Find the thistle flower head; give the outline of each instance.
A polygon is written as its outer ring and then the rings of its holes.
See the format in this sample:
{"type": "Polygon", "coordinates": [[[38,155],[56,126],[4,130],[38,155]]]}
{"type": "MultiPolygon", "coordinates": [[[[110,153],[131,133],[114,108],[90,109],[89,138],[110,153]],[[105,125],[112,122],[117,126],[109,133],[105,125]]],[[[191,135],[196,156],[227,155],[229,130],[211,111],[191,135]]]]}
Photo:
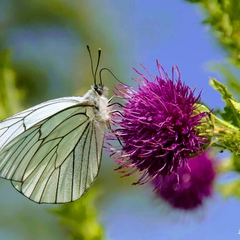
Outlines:
{"type": "Polygon", "coordinates": [[[191,210],[196,208],[202,205],[204,200],[212,195],[213,189],[213,182],[215,178],[214,163],[212,160],[210,160],[206,152],[198,156],[190,159],[189,159],[187,164],[183,167],[178,168],[177,174],[171,174],[165,177],[164,178],[160,176],[156,178],[152,181],[153,185],[154,185],[158,195],[172,206],[172,207],[187,210],[191,210]]]}
{"type": "Polygon", "coordinates": [[[132,88],[121,85],[114,94],[127,99],[125,105],[121,110],[121,115],[119,118],[115,117],[114,121],[120,126],[114,133],[123,145],[117,149],[111,146],[108,150],[114,153],[119,152],[118,156],[114,155],[116,160],[120,165],[118,169],[132,169],[125,175],[128,175],[138,170],[142,173],[141,178],[134,184],[142,184],[159,176],[166,176],[172,173],[176,173],[179,166],[183,166],[190,156],[198,155],[208,143],[208,137],[199,133],[198,129],[201,124],[206,122],[207,117],[207,113],[198,111],[200,95],[195,96],[195,91],[181,81],[179,71],[177,67],[173,67],[172,74],[172,78],[169,77],[157,60],[159,75],[154,77],[149,74],[149,79],[135,69],[141,78],[137,80],[140,82],[138,90],[133,90],[132,88]]]}

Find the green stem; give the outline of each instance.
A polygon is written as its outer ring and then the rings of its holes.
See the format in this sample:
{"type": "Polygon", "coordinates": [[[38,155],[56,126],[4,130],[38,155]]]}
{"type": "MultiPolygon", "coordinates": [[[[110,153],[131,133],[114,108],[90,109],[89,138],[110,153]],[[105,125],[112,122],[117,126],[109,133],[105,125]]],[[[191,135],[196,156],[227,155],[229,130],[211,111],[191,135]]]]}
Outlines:
{"type": "Polygon", "coordinates": [[[239,128],[238,128],[227,122],[223,120],[212,114],[211,113],[210,118],[213,124],[214,130],[214,136],[218,137],[217,136],[219,133],[220,135],[220,136],[227,131],[227,133],[238,133],[239,135],[239,128]]]}

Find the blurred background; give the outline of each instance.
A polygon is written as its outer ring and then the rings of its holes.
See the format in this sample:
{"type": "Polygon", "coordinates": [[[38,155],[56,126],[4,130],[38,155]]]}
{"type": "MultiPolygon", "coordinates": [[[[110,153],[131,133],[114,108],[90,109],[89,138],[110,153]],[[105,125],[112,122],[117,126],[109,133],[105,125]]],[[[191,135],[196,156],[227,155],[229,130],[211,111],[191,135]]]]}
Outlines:
{"type": "MultiPolygon", "coordinates": [[[[212,108],[216,109],[224,106],[220,95],[209,86],[209,78],[214,77],[225,83],[239,74],[238,65],[238,57],[232,43],[223,40],[220,30],[224,30],[218,21],[205,21],[209,16],[212,4],[226,1],[192,1],[200,4],[193,4],[184,0],[158,1],[119,1],[113,0],[91,1],[35,0],[31,1],[21,0],[0,0],[0,48],[1,78],[6,80],[1,83],[1,119],[38,103],[58,97],[84,94],[93,83],[89,55],[85,45],[90,45],[94,61],[97,61],[97,51],[100,46],[102,51],[100,67],[107,67],[123,82],[132,86],[136,85],[132,78],[137,77],[132,67],[142,70],[140,64],[144,64],[151,74],[157,74],[156,58],[170,75],[172,65],[178,65],[182,80],[192,87],[196,87],[198,92],[202,91],[202,101],[212,108]]],[[[119,173],[114,170],[118,165],[104,152],[99,176],[91,190],[77,202],[63,205],[40,205],[33,203],[13,189],[9,181],[1,179],[0,184],[0,239],[20,240],[25,239],[111,239],[115,240],[130,239],[162,239],[167,240],[214,239],[223,240],[240,238],[240,201],[234,196],[225,197],[217,192],[198,209],[194,211],[184,211],[173,209],[156,196],[151,185],[131,186],[132,182],[137,179],[137,175],[122,179],[119,173]]],[[[103,75],[104,84],[109,88],[111,97],[113,87],[118,82],[106,71],[103,75]]],[[[219,178],[218,182],[228,181],[234,177],[231,173],[219,178]]],[[[231,1],[236,5],[232,8],[239,13],[239,1],[231,1]]],[[[219,154],[219,158],[224,158],[225,154],[219,154]]],[[[226,20],[222,23],[226,27],[226,20]]]]}

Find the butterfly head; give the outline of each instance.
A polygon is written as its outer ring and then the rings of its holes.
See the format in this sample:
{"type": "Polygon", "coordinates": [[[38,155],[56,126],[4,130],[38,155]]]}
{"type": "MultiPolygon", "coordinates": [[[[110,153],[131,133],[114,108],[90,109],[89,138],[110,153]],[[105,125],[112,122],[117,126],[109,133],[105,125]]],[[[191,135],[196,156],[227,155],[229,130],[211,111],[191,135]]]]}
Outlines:
{"type": "Polygon", "coordinates": [[[105,89],[104,85],[100,84],[97,84],[93,87],[95,92],[96,92],[101,96],[102,96],[104,92],[104,87],[105,89]]]}
{"type": "Polygon", "coordinates": [[[97,84],[93,86],[92,85],[92,90],[100,96],[107,96],[108,94],[108,88],[101,84],[97,84]]]}

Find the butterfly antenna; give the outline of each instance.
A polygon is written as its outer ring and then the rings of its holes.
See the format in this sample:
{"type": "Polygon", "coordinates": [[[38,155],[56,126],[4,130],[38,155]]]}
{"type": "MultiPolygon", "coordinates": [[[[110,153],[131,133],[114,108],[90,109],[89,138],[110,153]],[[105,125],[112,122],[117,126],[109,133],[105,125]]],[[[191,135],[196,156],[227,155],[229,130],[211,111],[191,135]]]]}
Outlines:
{"type": "MultiPolygon", "coordinates": [[[[96,80],[96,76],[100,61],[101,55],[101,48],[99,48],[98,51],[98,58],[96,67],[94,75],[94,76],[96,80]]],[[[99,79],[100,81],[100,85],[103,86],[101,78],[99,79]]]]}
{"type": "Polygon", "coordinates": [[[87,45],[87,49],[89,53],[91,65],[91,69],[94,80],[94,84],[96,87],[96,73],[94,73],[93,64],[93,62],[91,53],[89,45],[87,45]]]}
{"type": "Polygon", "coordinates": [[[120,83],[124,85],[128,86],[128,85],[119,80],[113,73],[110,69],[106,68],[102,68],[99,72],[99,77],[101,84],[102,82],[102,72],[103,70],[107,71],[120,83]]]}

